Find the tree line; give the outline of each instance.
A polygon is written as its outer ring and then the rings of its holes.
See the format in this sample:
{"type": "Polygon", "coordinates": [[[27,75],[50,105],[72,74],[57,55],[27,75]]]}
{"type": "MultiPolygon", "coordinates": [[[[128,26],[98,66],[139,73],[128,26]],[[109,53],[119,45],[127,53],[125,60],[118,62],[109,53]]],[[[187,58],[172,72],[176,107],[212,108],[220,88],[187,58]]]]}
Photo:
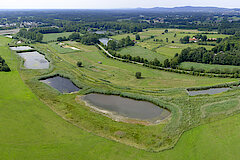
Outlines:
{"type": "Polygon", "coordinates": [[[129,46],[133,46],[136,44],[132,41],[134,40],[131,40],[130,36],[125,37],[127,38],[122,38],[122,39],[118,41],[112,40],[108,41],[108,43],[106,47],[106,49],[115,50],[125,47],[129,46]]]}
{"type": "Polygon", "coordinates": [[[34,30],[20,29],[20,30],[17,34],[17,36],[30,40],[38,42],[41,42],[43,38],[43,34],[34,30]]]}
{"type": "Polygon", "coordinates": [[[211,50],[207,50],[207,49],[203,47],[195,48],[197,49],[187,48],[182,50],[181,54],[180,54],[172,60],[175,60],[179,64],[183,62],[194,62],[210,64],[230,65],[240,66],[240,44],[239,39],[240,41],[240,36],[236,35],[228,38],[226,38],[218,45],[211,50]]]}
{"type": "Polygon", "coordinates": [[[89,33],[82,35],[78,34],[80,33],[74,32],[76,33],[72,33],[69,37],[62,36],[64,37],[59,37],[58,36],[57,41],[61,42],[64,41],[71,40],[75,41],[80,42],[83,44],[88,45],[93,45],[99,43],[99,38],[102,38],[103,36],[104,35],[100,35],[93,33],[89,33]]]}

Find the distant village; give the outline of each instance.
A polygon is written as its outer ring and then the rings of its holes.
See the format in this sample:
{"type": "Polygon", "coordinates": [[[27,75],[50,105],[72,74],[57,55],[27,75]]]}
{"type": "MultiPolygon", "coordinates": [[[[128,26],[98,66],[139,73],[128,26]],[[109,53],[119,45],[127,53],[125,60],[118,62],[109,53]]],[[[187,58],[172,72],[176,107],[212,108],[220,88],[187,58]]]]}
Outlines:
{"type": "MultiPolygon", "coordinates": [[[[189,38],[189,42],[192,43],[196,43],[202,40],[203,39],[199,39],[195,37],[191,37],[193,38],[189,38]]],[[[217,41],[217,38],[207,38],[207,41],[217,41]]]]}

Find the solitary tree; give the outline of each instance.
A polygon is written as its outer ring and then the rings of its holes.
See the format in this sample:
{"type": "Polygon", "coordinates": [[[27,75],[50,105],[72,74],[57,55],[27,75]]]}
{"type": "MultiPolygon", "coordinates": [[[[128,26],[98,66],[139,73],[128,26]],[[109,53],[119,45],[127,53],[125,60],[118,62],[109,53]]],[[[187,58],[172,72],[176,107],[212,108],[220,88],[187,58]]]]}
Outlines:
{"type": "Polygon", "coordinates": [[[80,61],[78,61],[77,64],[78,67],[82,67],[82,62],[80,61]]]}
{"type": "Polygon", "coordinates": [[[139,34],[136,34],[136,40],[140,40],[141,39],[139,34]]]}
{"type": "Polygon", "coordinates": [[[170,39],[166,38],[166,42],[170,41],[168,40],[170,39]]]}
{"type": "Polygon", "coordinates": [[[203,36],[202,37],[202,41],[205,41],[203,42],[207,41],[207,36],[205,35],[203,36]]]}
{"type": "Polygon", "coordinates": [[[142,78],[141,77],[141,72],[136,72],[135,77],[138,79],[142,78]]]}
{"type": "Polygon", "coordinates": [[[189,43],[190,36],[186,36],[182,38],[181,37],[180,41],[182,44],[186,44],[189,43]]]}

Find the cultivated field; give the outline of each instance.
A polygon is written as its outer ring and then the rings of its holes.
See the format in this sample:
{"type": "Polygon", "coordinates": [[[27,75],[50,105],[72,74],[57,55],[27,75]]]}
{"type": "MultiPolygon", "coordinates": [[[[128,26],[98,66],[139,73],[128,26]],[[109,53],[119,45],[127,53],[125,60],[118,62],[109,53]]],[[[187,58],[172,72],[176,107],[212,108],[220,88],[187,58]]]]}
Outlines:
{"type": "MultiPolygon", "coordinates": [[[[140,32],[139,34],[142,40],[138,41],[137,45],[155,52],[158,56],[159,54],[168,58],[172,58],[176,53],[181,53],[182,49],[189,47],[194,48],[200,47],[204,47],[210,50],[214,46],[204,45],[199,45],[195,43],[183,44],[181,44],[179,40],[185,36],[189,36],[192,37],[198,34],[206,35],[209,38],[224,38],[228,36],[226,35],[218,34],[215,32],[208,32],[213,34],[204,34],[205,32],[194,30],[188,30],[172,29],[168,29],[168,33],[164,33],[165,29],[147,29],[149,30],[144,30],[144,32],[140,32]],[[149,37],[154,36],[154,39],[149,37]],[[154,41],[156,39],[159,41],[154,41]],[[168,39],[168,42],[165,40],[168,39]]],[[[120,35],[112,36],[111,38],[118,40],[119,40],[126,37],[130,35],[131,39],[135,39],[135,35],[131,34],[124,34],[120,35]]],[[[217,44],[214,42],[207,42],[209,43],[213,43],[217,44]]],[[[137,55],[137,53],[134,54],[137,55]]]]}
{"type": "Polygon", "coordinates": [[[45,42],[56,41],[58,37],[64,37],[64,36],[68,38],[69,35],[73,33],[74,32],[65,32],[61,33],[54,33],[44,34],[43,38],[43,42],[45,42]]]}

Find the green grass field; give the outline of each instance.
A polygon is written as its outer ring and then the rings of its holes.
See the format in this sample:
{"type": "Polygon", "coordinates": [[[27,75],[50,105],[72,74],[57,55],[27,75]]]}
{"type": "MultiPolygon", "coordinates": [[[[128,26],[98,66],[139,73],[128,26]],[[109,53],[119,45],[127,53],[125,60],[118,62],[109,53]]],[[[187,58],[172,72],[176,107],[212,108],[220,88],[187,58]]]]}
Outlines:
{"type": "MultiPolygon", "coordinates": [[[[0,47],[0,54],[8,63],[12,71],[8,73],[0,72],[0,85],[1,89],[0,96],[0,124],[1,128],[0,137],[0,159],[87,159],[110,160],[114,159],[119,160],[135,159],[142,160],[172,159],[183,160],[188,159],[193,160],[210,159],[237,159],[240,155],[238,149],[240,146],[240,136],[239,132],[240,126],[240,114],[194,128],[189,131],[185,132],[173,149],[157,153],[153,153],[141,150],[110,140],[95,135],[81,129],[67,122],[51,110],[46,104],[55,104],[59,107],[52,105],[51,109],[57,109],[61,108],[66,112],[69,112],[67,108],[62,108],[66,104],[72,111],[72,117],[76,116],[80,117],[78,126],[86,125],[82,121],[88,115],[96,115],[88,117],[95,119],[92,124],[97,124],[102,121],[108,124],[116,124],[116,126],[132,126],[116,122],[110,120],[94,113],[80,111],[82,107],[74,108],[74,104],[72,104],[72,98],[75,95],[58,95],[49,88],[45,90],[39,82],[30,90],[26,84],[32,86],[31,76],[40,74],[42,72],[34,71],[18,71],[19,59],[14,55],[10,51],[6,45],[11,40],[1,37],[0,42],[5,47],[0,47]],[[78,112],[87,114],[73,115],[78,112]],[[56,98],[54,102],[50,102],[51,98],[56,98]],[[47,99],[39,100],[39,96],[47,99]]],[[[127,64],[106,58],[102,55],[92,46],[86,46],[74,43],[73,45],[78,46],[86,52],[63,54],[56,54],[64,58],[62,62],[56,61],[56,69],[65,69],[72,72],[71,62],[75,62],[74,58],[84,60],[86,67],[81,70],[86,74],[91,73],[86,71],[89,64],[96,66],[95,72],[106,69],[113,68],[120,72],[128,70],[133,71],[133,68],[141,69],[145,70],[143,67],[137,67],[133,64],[127,64]],[[102,65],[98,64],[99,58],[103,63],[102,65]]],[[[181,109],[183,114],[182,118],[187,119],[187,124],[197,122],[197,118],[200,111],[198,107],[205,103],[209,104],[224,101],[230,97],[236,99],[239,95],[239,90],[213,96],[197,97],[190,97],[183,95],[173,94],[178,90],[168,91],[167,90],[162,93],[156,94],[155,97],[178,104],[181,109]]],[[[183,75],[165,72],[157,71],[146,68],[146,73],[153,71],[151,74],[161,73],[168,81],[177,79],[179,77],[193,80],[194,77],[190,76],[182,77],[183,75]]],[[[142,126],[135,126],[139,127],[139,131],[145,130],[147,136],[150,131],[159,132],[159,126],[146,127],[142,126]]],[[[206,78],[210,83],[223,82],[225,79],[206,78]]],[[[47,48],[43,43],[37,47],[47,48]]],[[[201,82],[194,85],[205,85],[201,82]]],[[[80,74],[75,69],[75,75],[80,74]]],[[[57,56],[53,54],[52,58],[57,56]]],[[[239,105],[238,102],[233,104],[239,105]]],[[[109,73],[105,70],[105,74],[109,73]]],[[[108,125],[108,127],[116,127],[108,125]]],[[[100,75],[93,75],[97,77],[100,75]]],[[[64,113],[69,115],[71,113],[64,113]]],[[[121,80],[126,80],[127,78],[121,80]]]]}
{"type": "Polygon", "coordinates": [[[212,69],[219,69],[220,71],[224,71],[228,70],[229,71],[240,70],[240,66],[223,65],[211,64],[196,63],[194,63],[196,62],[184,62],[180,64],[180,68],[190,70],[192,66],[195,69],[204,69],[206,71],[210,71],[212,69]]]}
{"type": "MultiPolygon", "coordinates": [[[[213,159],[236,159],[240,156],[238,150],[240,146],[240,136],[238,131],[240,130],[240,114],[226,119],[201,126],[184,133],[182,137],[174,149],[158,153],[151,153],[140,150],[99,137],[88,133],[66,122],[59,117],[40,101],[36,97],[27,87],[22,81],[16,70],[10,73],[0,73],[0,80],[1,84],[8,82],[15,85],[1,85],[0,121],[1,127],[0,138],[1,142],[0,147],[0,155],[1,159],[42,159],[46,160],[63,159],[69,159],[110,160],[114,159],[119,160],[136,159],[143,160],[172,159],[183,160],[187,159],[191,160],[204,159],[208,160],[213,159]]],[[[15,65],[11,63],[11,69],[15,65]]]]}
{"type": "Polygon", "coordinates": [[[75,52],[77,51],[70,48],[64,48],[57,44],[55,43],[57,42],[51,42],[53,43],[49,43],[49,47],[50,45],[55,51],[56,49],[56,52],[63,54],[68,53],[75,52]]]}
{"type": "Polygon", "coordinates": [[[174,73],[155,70],[133,64],[125,63],[113,60],[106,57],[102,54],[100,54],[98,50],[93,46],[87,46],[71,42],[77,47],[81,49],[86,51],[84,52],[77,52],[65,54],[57,54],[62,58],[66,60],[71,64],[75,64],[79,61],[82,61],[85,67],[81,68],[86,74],[93,77],[97,77],[103,79],[105,79],[116,85],[123,86],[128,86],[136,88],[147,88],[151,89],[158,88],[169,88],[201,86],[206,86],[218,84],[228,82],[236,81],[236,79],[209,78],[205,77],[200,77],[185,75],[174,73]],[[144,79],[136,80],[135,75],[138,71],[142,72],[144,79]],[[100,60],[103,64],[97,64],[100,60]]]}
{"type": "Polygon", "coordinates": [[[64,32],[62,33],[54,33],[44,34],[43,37],[43,42],[56,41],[58,37],[63,37],[64,36],[68,38],[69,35],[73,33],[74,32],[64,32]]]}
{"type": "Polygon", "coordinates": [[[128,55],[128,54],[134,57],[139,56],[146,59],[150,60],[154,60],[156,57],[162,64],[166,58],[167,60],[167,57],[157,53],[155,53],[152,51],[139,46],[132,46],[130,47],[124,48],[119,51],[118,53],[122,55],[128,55]]]}

